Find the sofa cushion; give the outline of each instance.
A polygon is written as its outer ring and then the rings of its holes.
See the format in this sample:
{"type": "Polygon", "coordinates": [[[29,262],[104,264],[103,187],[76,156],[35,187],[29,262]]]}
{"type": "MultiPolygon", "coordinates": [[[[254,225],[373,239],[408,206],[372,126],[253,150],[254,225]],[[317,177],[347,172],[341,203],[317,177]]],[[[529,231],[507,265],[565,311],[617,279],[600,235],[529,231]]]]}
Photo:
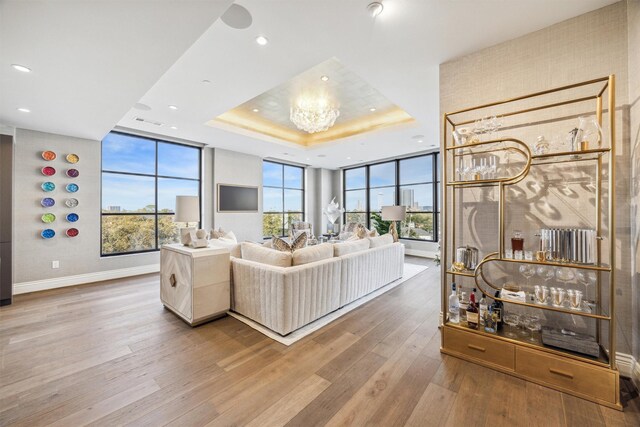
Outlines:
{"type": "Polygon", "coordinates": [[[349,254],[366,250],[370,247],[370,241],[367,239],[357,239],[359,240],[349,241],[343,243],[333,244],[334,256],[338,257],[349,254]]]}
{"type": "Polygon", "coordinates": [[[291,252],[286,252],[278,251],[273,249],[265,248],[260,245],[248,242],[243,242],[241,245],[241,254],[243,259],[269,265],[281,267],[290,267],[292,264],[292,256],[291,252]]]}
{"type": "Polygon", "coordinates": [[[292,255],[292,265],[294,266],[306,264],[318,261],[325,259],[332,258],[334,253],[333,245],[329,243],[323,243],[323,244],[305,247],[294,251],[292,255]]]}
{"type": "Polygon", "coordinates": [[[230,256],[238,258],[242,257],[241,256],[241,252],[240,245],[236,242],[229,239],[213,239],[209,241],[209,247],[220,248],[225,248],[230,250],[230,256]]]}
{"type": "Polygon", "coordinates": [[[370,242],[370,247],[373,248],[389,245],[394,243],[393,238],[394,237],[390,234],[389,233],[376,237],[368,237],[368,241],[370,242]]]}

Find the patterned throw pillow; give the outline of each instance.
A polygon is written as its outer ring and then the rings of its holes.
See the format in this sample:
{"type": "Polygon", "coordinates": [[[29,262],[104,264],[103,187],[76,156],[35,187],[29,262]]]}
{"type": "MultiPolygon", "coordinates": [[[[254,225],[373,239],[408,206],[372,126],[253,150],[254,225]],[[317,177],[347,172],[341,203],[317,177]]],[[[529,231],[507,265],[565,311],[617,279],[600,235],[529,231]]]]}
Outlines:
{"type": "Polygon", "coordinates": [[[359,239],[363,239],[367,237],[368,235],[368,230],[362,224],[358,224],[355,233],[359,239]]]}
{"type": "Polygon", "coordinates": [[[213,228],[210,232],[210,239],[217,239],[222,237],[225,236],[226,233],[225,232],[222,228],[218,228],[218,230],[214,229],[213,228]]]}
{"type": "Polygon", "coordinates": [[[307,233],[302,233],[297,237],[295,238],[291,244],[284,240],[276,236],[272,236],[272,247],[278,251],[287,252],[292,252],[298,249],[305,247],[307,242],[307,233]]]}

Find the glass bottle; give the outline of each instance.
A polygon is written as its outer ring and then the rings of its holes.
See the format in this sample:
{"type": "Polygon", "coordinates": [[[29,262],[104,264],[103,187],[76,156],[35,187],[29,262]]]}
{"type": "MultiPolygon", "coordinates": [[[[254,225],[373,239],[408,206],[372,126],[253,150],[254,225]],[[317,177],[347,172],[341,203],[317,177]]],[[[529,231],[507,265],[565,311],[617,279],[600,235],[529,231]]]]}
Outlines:
{"type": "Polygon", "coordinates": [[[452,291],[449,297],[449,322],[457,324],[460,322],[460,306],[458,296],[456,293],[456,284],[455,281],[452,285],[452,291]]]}
{"type": "Polygon", "coordinates": [[[550,148],[549,143],[544,137],[545,136],[538,136],[536,142],[534,146],[534,154],[538,155],[542,155],[548,153],[550,148]]]}
{"type": "Polygon", "coordinates": [[[524,245],[524,239],[521,231],[515,230],[511,239],[512,250],[515,255],[516,250],[517,251],[523,251],[524,245]]]}
{"type": "Polygon", "coordinates": [[[470,294],[470,301],[466,309],[467,324],[469,328],[474,329],[478,329],[479,321],[479,311],[476,305],[475,296],[474,294],[470,294]]]}
{"type": "Polygon", "coordinates": [[[489,308],[490,308],[487,300],[483,292],[479,301],[479,310],[480,320],[481,324],[484,324],[484,320],[488,312],[489,308]]]}
{"type": "Polygon", "coordinates": [[[503,313],[503,302],[496,299],[500,297],[500,291],[496,291],[495,294],[495,298],[496,298],[491,306],[496,317],[496,330],[498,331],[502,330],[503,326],[503,321],[502,317],[503,313]]]}
{"type": "Polygon", "coordinates": [[[497,321],[497,317],[495,312],[493,311],[493,307],[489,307],[487,312],[485,313],[484,324],[484,330],[489,333],[496,333],[497,328],[496,327],[497,321]]]}
{"type": "Polygon", "coordinates": [[[466,315],[466,311],[468,304],[466,292],[462,292],[461,295],[459,303],[460,311],[460,320],[462,321],[466,321],[467,319],[466,315]]]}

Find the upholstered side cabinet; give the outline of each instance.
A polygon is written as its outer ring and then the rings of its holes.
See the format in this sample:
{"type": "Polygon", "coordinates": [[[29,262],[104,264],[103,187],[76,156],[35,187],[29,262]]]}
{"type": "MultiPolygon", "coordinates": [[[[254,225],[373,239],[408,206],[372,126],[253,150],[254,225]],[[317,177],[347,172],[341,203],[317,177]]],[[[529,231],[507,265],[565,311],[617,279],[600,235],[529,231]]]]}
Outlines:
{"type": "Polygon", "coordinates": [[[230,257],[229,250],[218,248],[208,248],[194,249],[178,244],[162,245],[161,252],[161,274],[160,295],[163,305],[173,312],[191,326],[195,326],[226,314],[230,307],[230,257]]]}

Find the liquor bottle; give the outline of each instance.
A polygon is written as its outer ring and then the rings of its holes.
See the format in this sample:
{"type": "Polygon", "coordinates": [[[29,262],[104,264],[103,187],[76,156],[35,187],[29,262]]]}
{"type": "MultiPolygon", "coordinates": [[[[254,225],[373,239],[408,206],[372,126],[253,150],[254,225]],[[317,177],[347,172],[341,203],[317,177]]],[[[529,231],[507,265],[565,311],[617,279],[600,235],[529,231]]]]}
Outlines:
{"type": "Polygon", "coordinates": [[[455,281],[452,285],[452,291],[449,297],[449,322],[456,324],[460,323],[460,305],[458,297],[456,293],[456,284],[455,281]]]}
{"type": "Polygon", "coordinates": [[[515,251],[523,251],[524,249],[524,239],[521,231],[520,231],[515,230],[513,236],[511,240],[512,249],[515,257],[515,251]]]}
{"type": "Polygon", "coordinates": [[[503,321],[502,317],[503,313],[503,302],[496,299],[500,297],[500,292],[496,290],[495,294],[495,298],[496,298],[491,306],[492,306],[494,314],[496,315],[496,330],[498,331],[502,330],[503,326],[503,321]]]}
{"type": "Polygon", "coordinates": [[[462,292],[460,298],[459,304],[460,310],[460,320],[462,321],[466,321],[466,311],[468,304],[467,296],[466,292],[462,292]]]}
{"type": "Polygon", "coordinates": [[[466,312],[467,321],[468,327],[474,329],[478,329],[479,321],[479,311],[476,305],[475,296],[474,294],[470,294],[470,301],[467,307],[466,312]]]}
{"type": "Polygon", "coordinates": [[[486,298],[484,294],[482,294],[479,303],[479,312],[480,320],[481,324],[484,324],[484,319],[488,312],[489,305],[486,298]]]}
{"type": "Polygon", "coordinates": [[[485,315],[484,324],[484,330],[489,333],[496,333],[497,323],[497,316],[495,312],[493,311],[493,307],[490,306],[487,311],[485,315]]]}

